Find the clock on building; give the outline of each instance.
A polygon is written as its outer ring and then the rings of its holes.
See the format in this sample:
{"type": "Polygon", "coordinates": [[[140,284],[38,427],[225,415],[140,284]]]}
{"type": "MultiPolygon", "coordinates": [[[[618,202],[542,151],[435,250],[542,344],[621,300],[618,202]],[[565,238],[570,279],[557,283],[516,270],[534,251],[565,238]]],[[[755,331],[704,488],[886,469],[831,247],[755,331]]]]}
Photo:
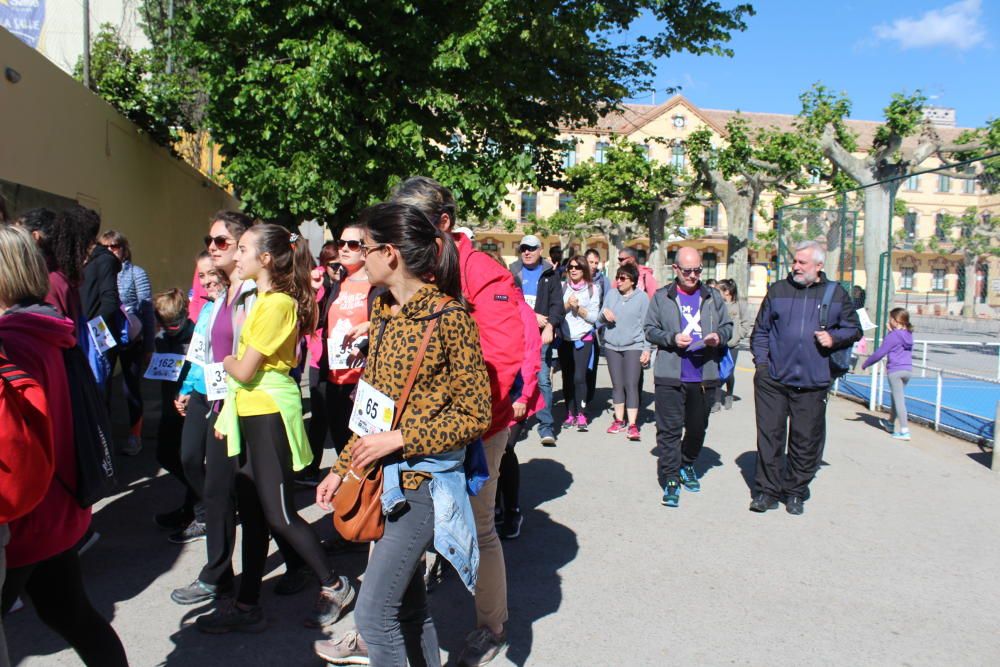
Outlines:
{"type": "Polygon", "coordinates": [[[673,117],[673,125],[677,128],[683,128],[685,124],[686,120],[683,115],[678,114],[673,117]]]}

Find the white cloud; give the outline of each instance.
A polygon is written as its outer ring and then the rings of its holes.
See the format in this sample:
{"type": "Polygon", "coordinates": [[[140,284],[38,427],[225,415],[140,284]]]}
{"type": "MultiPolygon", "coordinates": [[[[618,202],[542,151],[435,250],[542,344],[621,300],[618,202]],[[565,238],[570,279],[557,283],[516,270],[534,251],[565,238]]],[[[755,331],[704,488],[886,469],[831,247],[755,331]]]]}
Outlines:
{"type": "Polygon", "coordinates": [[[943,46],[966,50],[983,42],[986,37],[986,30],[980,23],[981,13],[981,0],[962,0],[945,7],[928,11],[916,18],[899,18],[890,23],[876,26],[874,32],[876,39],[897,42],[900,48],[907,49],[943,46]]]}

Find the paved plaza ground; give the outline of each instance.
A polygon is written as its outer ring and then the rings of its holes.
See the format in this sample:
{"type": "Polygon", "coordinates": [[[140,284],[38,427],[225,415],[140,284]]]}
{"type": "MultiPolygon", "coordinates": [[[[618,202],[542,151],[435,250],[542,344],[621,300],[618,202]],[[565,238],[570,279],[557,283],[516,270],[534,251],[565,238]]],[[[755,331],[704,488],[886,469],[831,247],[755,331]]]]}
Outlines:
{"type": "MultiPolygon", "coordinates": [[[[1000,549],[1000,476],[989,471],[987,457],[971,444],[918,427],[911,443],[893,442],[861,405],[840,399],[830,400],[826,454],[803,517],[791,517],[782,509],[762,515],[747,512],[756,454],[750,371],[738,368],[735,408],[713,415],[701,464],[703,491],[682,494],[679,509],[663,508],[655,478],[654,429],[647,409],[640,444],[604,434],[609,417],[601,416],[589,433],[562,433],[557,448],[542,448],[534,435],[520,443],[525,521],[521,539],[505,543],[510,593],[510,650],[496,665],[580,666],[701,665],[1000,665],[1000,584],[995,571],[1000,549]]],[[[291,598],[275,597],[272,585],[284,568],[273,553],[263,599],[271,628],[261,635],[206,636],[191,624],[208,606],[181,607],[169,601],[169,590],[194,580],[204,557],[204,543],[173,546],[152,522],[152,514],[172,508],[182,495],[178,483],[156,472],[151,438],[143,453],[120,466],[127,490],[99,506],[94,523],[103,539],[82,558],[89,589],[100,610],[112,619],[134,666],[271,665],[286,667],[322,665],[309,647],[322,634],[302,627],[301,619],[314,600],[316,585],[291,598]]],[[[74,654],[41,625],[30,607],[5,620],[15,666],[79,665],[74,654]]],[[[472,600],[453,575],[431,595],[442,648],[453,660],[473,622],[472,600]]],[[[334,565],[354,579],[363,572],[365,553],[334,556],[334,565]]],[[[331,532],[330,519],[312,505],[302,512],[325,537],[331,532]]],[[[350,614],[331,629],[338,633],[352,627],[350,614]]],[[[609,401],[609,391],[602,390],[596,402],[609,401]]],[[[610,386],[603,367],[599,385],[610,386]]],[[[311,495],[304,491],[299,499],[304,507],[311,495]]]]}

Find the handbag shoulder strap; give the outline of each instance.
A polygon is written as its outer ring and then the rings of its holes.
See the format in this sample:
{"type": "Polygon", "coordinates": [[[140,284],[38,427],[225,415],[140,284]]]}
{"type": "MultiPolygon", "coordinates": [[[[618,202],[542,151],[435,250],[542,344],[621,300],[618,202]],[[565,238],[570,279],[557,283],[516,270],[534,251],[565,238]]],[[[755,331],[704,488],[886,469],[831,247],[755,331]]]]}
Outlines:
{"type": "Polygon", "coordinates": [[[440,299],[435,308],[432,316],[425,328],[421,343],[417,351],[404,388],[395,405],[395,414],[392,427],[395,429],[400,419],[421,366],[433,333],[437,326],[442,310],[454,299],[446,296],[440,299]]]}
{"type": "Polygon", "coordinates": [[[829,281],[825,289],[824,295],[821,302],[819,320],[819,325],[821,330],[826,330],[829,325],[829,311],[837,285],[836,281],[829,281]]]}

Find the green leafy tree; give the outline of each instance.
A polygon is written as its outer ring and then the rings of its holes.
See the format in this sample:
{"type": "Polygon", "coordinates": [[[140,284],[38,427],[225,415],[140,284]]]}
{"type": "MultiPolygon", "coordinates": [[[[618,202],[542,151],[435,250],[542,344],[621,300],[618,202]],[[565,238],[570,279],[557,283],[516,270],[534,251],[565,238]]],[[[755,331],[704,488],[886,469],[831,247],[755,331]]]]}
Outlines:
{"type": "MultiPolygon", "coordinates": [[[[179,137],[177,128],[187,126],[181,109],[184,92],[171,77],[165,76],[154,49],[135,50],[126,45],[113,25],[103,23],[93,40],[91,50],[91,85],[93,90],[158,143],[174,152],[174,145],[179,137]]],[[[74,69],[74,77],[82,81],[83,63],[80,59],[74,69]]]]}
{"type": "MultiPolygon", "coordinates": [[[[566,180],[576,202],[581,208],[583,225],[599,231],[607,237],[611,247],[620,250],[628,238],[635,236],[641,230],[647,234],[650,241],[649,264],[659,282],[665,279],[665,242],[669,232],[676,233],[681,224],[683,210],[691,204],[690,183],[684,181],[682,173],[674,167],[653,162],[648,157],[648,146],[637,144],[623,137],[616,137],[604,152],[604,162],[598,163],[592,159],[578,164],[566,171],[566,180]]],[[[616,255],[609,256],[609,271],[616,270],[616,255]]]]}
{"type": "MultiPolygon", "coordinates": [[[[851,112],[851,102],[844,93],[837,94],[818,83],[800,96],[802,104],[799,126],[805,136],[813,138],[841,178],[848,178],[864,188],[864,264],[866,275],[866,291],[870,294],[878,294],[879,257],[888,249],[888,233],[891,222],[890,201],[908,173],[915,169],[931,156],[937,156],[944,161],[957,154],[985,149],[986,144],[967,137],[954,143],[944,141],[932,125],[924,122],[923,109],[926,97],[919,92],[909,95],[894,93],[889,104],[884,110],[885,121],[876,131],[871,148],[862,156],[854,155],[859,149],[856,136],[844,122],[851,112]],[[915,138],[904,145],[904,139],[915,138]]],[[[1000,141],[1000,129],[994,138],[1000,141]]],[[[890,281],[890,303],[892,288],[890,281]]]]}
{"type": "Polygon", "coordinates": [[[962,260],[964,274],[963,317],[973,317],[976,294],[976,268],[988,257],[1000,257],[1000,219],[994,219],[990,213],[980,214],[976,207],[970,207],[960,216],[946,214],[941,217],[937,233],[927,241],[930,249],[941,254],[958,254],[962,260]]]}
{"type": "Polygon", "coordinates": [[[596,4],[571,0],[491,0],[484,2],[401,0],[374,3],[367,0],[199,0],[184,28],[179,52],[205,76],[209,125],[226,158],[226,174],[251,210],[266,217],[286,212],[298,217],[319,215],[337,220],[382,197],[396,181],[417,172],[441,179],[456,192],[462,214],[481,219],[493,217],[509,185],[537,179],[538,186],[556,184],[561,172],[558,127],[591,125],[618,107],[621,100],[651,86],[654,59],[677,51],[728,54],[729,33],[745,29],[744,18],[754,13],[748,4],[724,10],[715,0],[613,0],[596,4]],[[623,43],[620,35],[642,14],[651,15],[659,24],[658,32],[623,43]]]}
{"type": "Polygon", "coordinates": [[[808,166],[817,164],[819,157],[813,144],[796,132],[785,132],[771,128],[751,129],[745,117],[737,114],[726,124],[724,145],[715,146],[712,131],[704,127],[691,133],[686,142],[691,161],[700,178],[700,186],[721,203],[726,212],[728,223],[728,246],[727,275],[736,281],[740,298],[747,298],[749,277],[748,256],[748,239],[752,212],[758,208],[761,195],[769,189],[786,195],[797,187],[804,194],[809,186],[808,166]]]}

